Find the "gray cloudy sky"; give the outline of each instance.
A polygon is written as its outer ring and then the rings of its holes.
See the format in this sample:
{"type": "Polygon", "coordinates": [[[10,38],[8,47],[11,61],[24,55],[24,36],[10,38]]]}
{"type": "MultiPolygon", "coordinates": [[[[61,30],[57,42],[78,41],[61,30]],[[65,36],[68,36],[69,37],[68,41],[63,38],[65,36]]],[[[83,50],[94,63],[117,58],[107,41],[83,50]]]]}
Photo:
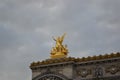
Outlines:
{"type": "Polygon", "coordinates": [[[0,0],[0,80],[31,80],[31,71],[29,68],[30,63],[34,61],[37,61],[49,58],[49,55],[51,47],[56,43],[52,40],[52,36],[57,36],[61,35],[65,32],[68,34],[66,35],[64,43],[68,45],[69,51],[69,56],[80,57],[86,56],[90,56],[102,54],[116,52],[120,52],[120,0],[0,0]]]}

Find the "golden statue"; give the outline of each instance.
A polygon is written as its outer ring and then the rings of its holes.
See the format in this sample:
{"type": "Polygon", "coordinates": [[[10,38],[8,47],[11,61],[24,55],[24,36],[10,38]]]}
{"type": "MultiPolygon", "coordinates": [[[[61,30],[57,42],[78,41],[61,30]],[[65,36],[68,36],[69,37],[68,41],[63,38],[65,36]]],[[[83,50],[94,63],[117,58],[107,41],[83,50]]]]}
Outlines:
{"type": "Polygon", "coordinates": [[[66,57],[68,52],[67,45],[63,45],[62,43],[66,34],[64,33],[60,38],[59,36],[56,38],[53,37],[53,40],[57,42],[56,43],[55,47],[52,48],[51,53],[51,58],[59,58],[66,57]]]}

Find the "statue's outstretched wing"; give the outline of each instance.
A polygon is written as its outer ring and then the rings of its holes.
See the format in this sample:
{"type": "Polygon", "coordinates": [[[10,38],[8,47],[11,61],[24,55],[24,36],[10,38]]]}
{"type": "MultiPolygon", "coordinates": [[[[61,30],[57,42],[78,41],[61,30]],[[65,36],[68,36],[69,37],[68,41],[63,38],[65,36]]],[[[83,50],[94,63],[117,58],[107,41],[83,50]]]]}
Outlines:
{"type": "Polygon", "coordinates": [[[64,33],[61,38],[62,42],[64,38],[66,34],[66,33],[64,33]]]}

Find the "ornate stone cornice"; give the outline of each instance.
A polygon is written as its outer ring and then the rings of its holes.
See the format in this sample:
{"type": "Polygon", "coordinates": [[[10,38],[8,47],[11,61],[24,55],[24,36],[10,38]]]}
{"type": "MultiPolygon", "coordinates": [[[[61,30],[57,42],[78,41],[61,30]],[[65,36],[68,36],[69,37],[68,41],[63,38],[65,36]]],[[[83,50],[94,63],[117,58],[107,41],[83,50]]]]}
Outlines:
{"type": "Polygon", "coordinates": [[[31,63],[30,68],[44,65],[46,65],[50,64],[48,65],[53,64],[66,63],[73,62],[80,63],[89,61],[93,61],[102,60],[114,58],[119,58],[120,56],[120,52],[118,52],[116,53],[107,54],[103,55],[93,56],[91,58],[91,56],[79,58],[70,57],[60,58],[52,59],[48,59],[41,61],[31,63]]]}

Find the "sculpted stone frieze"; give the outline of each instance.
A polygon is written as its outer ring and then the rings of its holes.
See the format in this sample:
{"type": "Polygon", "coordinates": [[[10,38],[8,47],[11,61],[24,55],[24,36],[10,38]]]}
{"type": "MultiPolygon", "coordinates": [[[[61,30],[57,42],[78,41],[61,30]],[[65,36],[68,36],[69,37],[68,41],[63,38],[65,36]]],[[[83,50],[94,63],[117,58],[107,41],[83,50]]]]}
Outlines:
{"type": "Polygon", "coordinates": [[[106,72],[108,73],[115,74],[119,71],[120,71],[120,69],[118,65],[110,65],[110,66],[106,68],[106,72]]]}
{"type": "Polygon", "coordinates": [[[91,70],[90,69],[86,69],[84,68],[77,71],[77,72],[79,76],[83,77],[87,77],[87,75],[91,74],[91,70]]]}

